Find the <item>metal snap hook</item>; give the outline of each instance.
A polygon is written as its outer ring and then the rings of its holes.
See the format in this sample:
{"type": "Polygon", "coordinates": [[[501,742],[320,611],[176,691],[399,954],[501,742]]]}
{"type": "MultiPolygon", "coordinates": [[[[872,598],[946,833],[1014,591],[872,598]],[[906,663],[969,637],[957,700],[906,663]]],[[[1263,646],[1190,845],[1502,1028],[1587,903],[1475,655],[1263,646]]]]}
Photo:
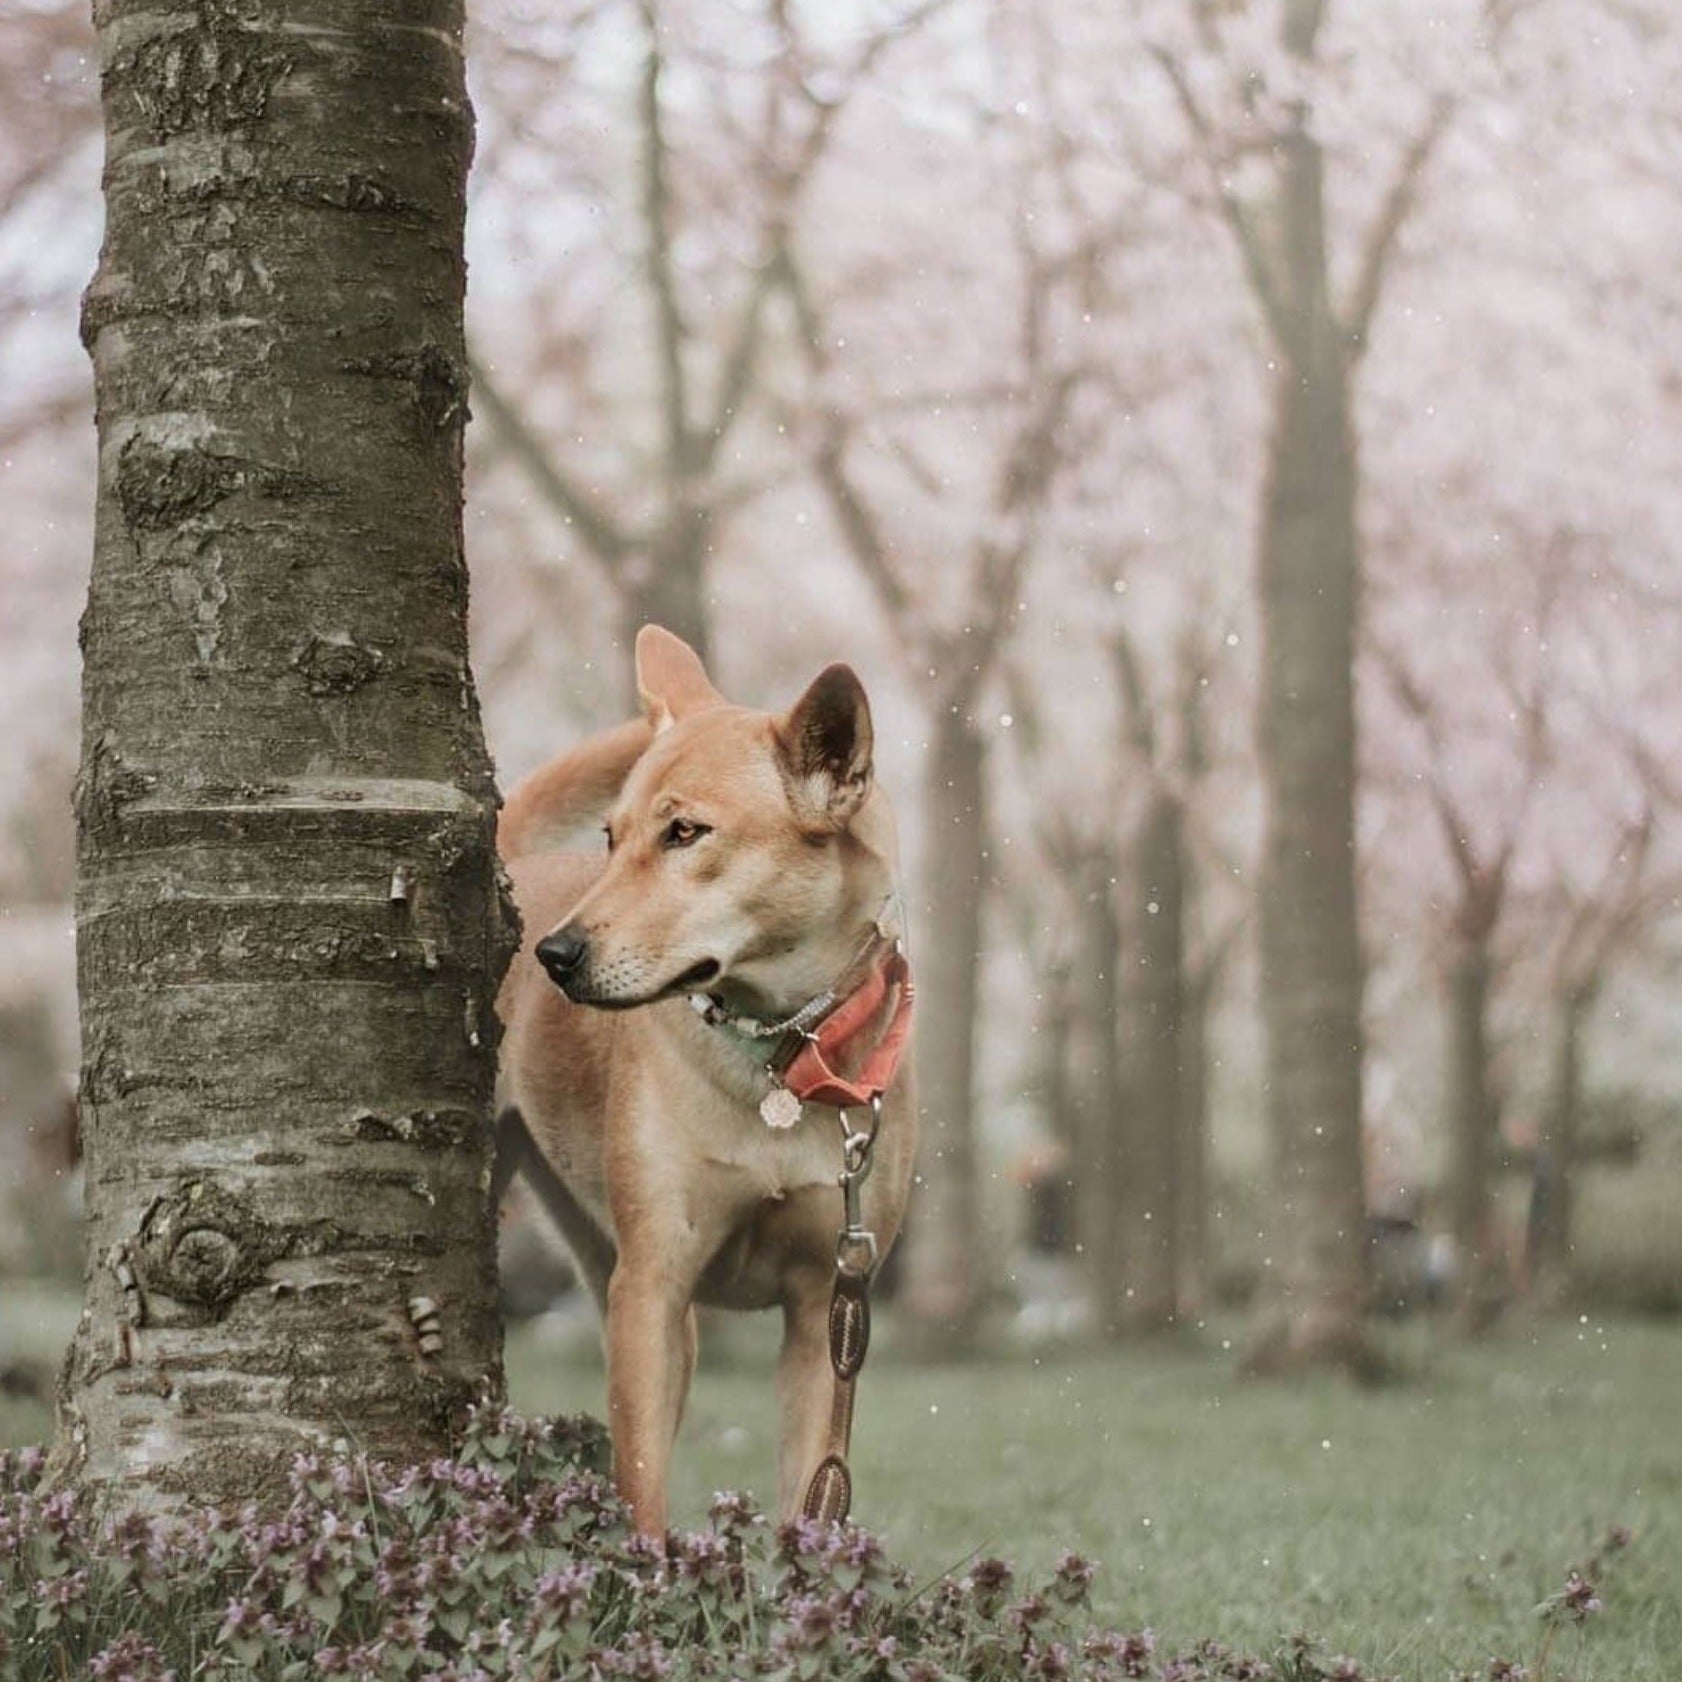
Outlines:
{"type": "Polygon", "coordinates": [[[875,1234],[870,1230],[850,1225],[838,1234],[836,1248],[836,1267],[838,1272],[859,1278],[867,1277],[874,1272],[878,1258],[878,1247],[875,1234]]]}

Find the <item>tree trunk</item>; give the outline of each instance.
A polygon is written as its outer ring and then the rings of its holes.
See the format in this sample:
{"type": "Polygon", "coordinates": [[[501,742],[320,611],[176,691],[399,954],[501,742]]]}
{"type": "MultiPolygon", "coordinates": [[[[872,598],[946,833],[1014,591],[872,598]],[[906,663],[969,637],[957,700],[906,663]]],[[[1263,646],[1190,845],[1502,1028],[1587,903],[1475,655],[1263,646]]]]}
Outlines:
{"type": "Polygon", "coordinates": [[[1135,851],[1133,939],[1124,989],[1123,1061],[1130,1071],[1130,1149],[1125,1170],[1129,1293],[1127,1319],[1134,1328],[1150,1332],[1175,1323],[1178,1264],[1178,1166],[1184,978],[1182,850],[1182,811],[1172,794],[1155,794],[1141,824],[1135,851]]]}
{"type": "Polygon", "coordinates": [[[468,665],[461,518],[463,211],[472,124],[463,81],[461,0],[418,0],[397,14],[277,0],[151,5],[105,0],[97,7],[107,139],[105,244],[82,322],[98,391],[100,461],[94,566],[85,620],[78,913],[87,1181],[87,1303],[62,1379],[56,1463],[63,1475],[150,1502],[271,1497],[296,1451],[346,1436],[373,1454],[408,1460],[437,1452],[466,1402],[502,1377],[487,1185],[498,985],[513,931],[493,862],[494,789],[468,665]]]}
{"type": "MultiPolygon", "coordinates": [[[[1210,1290],[1209,1231],[1211,1187],[1209,1169],[1209,1011],[1228,949],[1227,940],[1201,941],[1195,958],[1192,954],[1192,930],[1205,921],[1200,915],[1201,887],[1196,855],[1188,835],[1185,810],[1180,811],[1176,839],[1180,900],[1179,962],[1180,966],[1176,1156],[1175,1166],[1177,1245],[1176,1307],[1181,1323],[1194,1322],[1205,1312],[1210,1290]]],[[[1183,652],[1179,702],[1182,771],[1187,799],[1195,803],[1209,768],[1204,715],[1204,663],[1191,648],[1183,652]]]]}
{"type": "Polygon", "coordinates": [[[1073,1071],[1078,1121],[1075,1212],[1077,1237],[1089,1281],[1098,1329],[1106,1336],[1121,1336],[1127,1323],[1128,1106],[1120,1037],[1124,954],[1116,898],[1116,861],[1105,851],[1084,861],[1076,981],[1076,1031],[1073,1052],[1073,1071]]]}
{"type": "Polygon", "coordinates": [[[1356,456],[1349,409],[1350,371],[1346,346],[1329,297],[1324,240],[1322,154],[1305,125],[1283,139],[1282,241],[1287,282],[1261,525],[1259,583],[1262,636],[1259,754],[1267,811],[1259,905],[1262,992],[1272,1169],[1273,1242],[1251,1352],[1251,1365],[1264,1369],[1323,1363],[1364,1368],[1369,1358],[1364,1330],[1365,1268],[1361,1123],[1362,971],[1357,928],[1353,812],[1355,748],[1352,671],[1359,556],[1356,521],[1356,456]]]}
{"type": "Polygon", "coordinates": [[[1487,946],[1471,941],[1460,943],[1448,972],[1445,1088],[1447,1133],[1450,1143],[1450,1210],[1459,1273],[1456,1292],[1460,1316],[1472,1330],[1484,1327],[1501,1299],[1501,1251],[1494,1231],[1491,1184],[1497,1116],[1490,1083],[1487,1020],[1491,967],[1487,946]]]}
{"type": "Polygon", "coordinates": [[[1029,1073],[1029,1095],[1040,1120],[1046,1147],[1024,1179],[1024,1244],[1031,1253],[1062,1258],[1074,1255],[1076,1242],[1074,1199],[1079,1177],[1080,1119],[1073,1063],[1075,1041],[1073,967],[1061,953],[1041,963],[1031,1039],[1033,1053],[1029,1073]]]}
{"type": "Polygon", "coordinates": [[[1196,1319],[1207,1307],[1210,1291],[1209,1219],[1212,1188],[1209,1171],[1208,1018],[1219,964],[1211,959],[1187,975],[1183,992],[1180,1031],[1180,1066],[1177,1186],[1179,1211],[1177,1309],[1182,1322],[1196,1319]]]}
{"type": "MultiPolygon", "coordinates": [[[[628,655],[643,624],[659,624],[691,644],[705,665],[710,663],[713,649],[706,573],[715,522],[709,508],[682,500],[672,509],[651,546],[624,558],[620,597],[621,636],[628,655]]],[[[626,670],[631,673],[630,702],[633,712],[639,707],[634,674],[627,658],[626,670]]]]}
{"type": "Polygon", "coordinates": [[[1073,967],[1066,959],[1056,958],[1048,966],[1042,980],[1035,1034],[1035,1088],[1037,1105],[1048,1138],[1071,1154],[1079,1149],[1079,1116],[1072,1062],[1075,1036],[1074,1016],[1077,1006],[1073,967]]]}
{"type": "Polygon", "coordinates": [[[942,706],[936,715],[927,768],[924,918],[912,934],[920,978],[917,1068],[921,1106],[920,1181],[911,1206],[906,1271],[906,1305],[927,1344],[956,1345],[967,1341],[975,1329],[982,1289],[978,1155],[974,1117],[974,1064],[982,927],[988,866],[984,742],[965,715],[942,706]]]}
{"type": "Polygon", "coordinates": [[[1584,1083],[1582,1037],[1594,996],[1594,987],[1567,984],[1553,1000],[1551,1069],[1532,1192],[1532,1273],[1539,1302],[1557,1308],[1570,1300],[1573,1283],[1572,1205],[1577,1164],[1584,1083]]]}

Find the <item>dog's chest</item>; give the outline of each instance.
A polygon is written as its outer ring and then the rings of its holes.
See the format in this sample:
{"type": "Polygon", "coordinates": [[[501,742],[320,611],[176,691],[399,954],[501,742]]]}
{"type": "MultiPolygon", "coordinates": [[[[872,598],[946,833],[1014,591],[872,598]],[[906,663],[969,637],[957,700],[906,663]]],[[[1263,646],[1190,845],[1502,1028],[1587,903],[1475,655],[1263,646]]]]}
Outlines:
{"type": "Polygon", "coordinates": [[[760,1131],[712,1154],[710,1167],[733,1181],[735,1219],[705,1270],[697,1293],[699,1300],[717,1306],[751,1310],[769,1307],[782,1300],[790,1268],[828,1264],[842,1210],[837,1180],[840,1164],[839,1130],[829,1114],[813,1114],[789,1130],[770,1130],[755,1119],[760,1131]]]}
{"type": "Polygon", "coordinates": [[[747,1180],[760,1198],[779,1202],[794,1193],[821,1185],[835,1186],[841,1165],[840,1130],[832,1112],[811,1108],[790,1128],[769,1128],[755,1112],[732,1127],[724,1139],[713,1141],[708,1154],[713,1166],[731,1171],[747,1180]]]}

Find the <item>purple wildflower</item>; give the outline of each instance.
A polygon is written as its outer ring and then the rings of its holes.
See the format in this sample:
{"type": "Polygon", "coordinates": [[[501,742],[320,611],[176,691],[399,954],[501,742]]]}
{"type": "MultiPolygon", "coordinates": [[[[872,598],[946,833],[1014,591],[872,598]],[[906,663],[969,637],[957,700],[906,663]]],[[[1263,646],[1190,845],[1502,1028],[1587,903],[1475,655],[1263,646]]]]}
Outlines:
{"type": "Polygon", "coordinates": [[[1564,1588],[1557,1598],[1559,1604],[1572,1621],[1581,1623],[1602,1609],[1602,1603],[1593,1584],[1574,1568],[1568,1573],[1564,1588]]]}
{"type": "Polygon", "coordinates": [[[575,1562],[538,1578],[533,1591],[533,1597],[540,1611],[564,1621],[571,1621],[587,1612],[597,1572],[594,1566],[575,1562]]]}
{"type": "Polygon", "coordinates": [[[1083,1644],[1083,1653],[1087,1659],[1125,1678],[1142,1678],[1148,1676],[1155,1643],[1154,1633],[1148,1628],[1141,1631],[1125,1634],[1109,1631],[1089,1636],[1083,1644]]]}
{"type": "Polygon", "coordinates": [[[88,1674],[102,1682],[175,1682],[176,1672],[165,1665],[163,1658],[154,1645],[136,1632],[128,1631],[88,1662],[88,1674]]]}

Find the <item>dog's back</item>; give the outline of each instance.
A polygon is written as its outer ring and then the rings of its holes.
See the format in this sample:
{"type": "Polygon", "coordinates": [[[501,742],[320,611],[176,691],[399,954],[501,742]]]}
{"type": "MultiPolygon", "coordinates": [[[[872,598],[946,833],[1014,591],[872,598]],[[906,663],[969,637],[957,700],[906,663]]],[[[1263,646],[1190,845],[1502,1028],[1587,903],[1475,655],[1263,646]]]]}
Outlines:
{"type": "Polygon", "coordinates": [[[639,718],[592,738],[525,777],[507,797],[498,825],[498,851],[508,866],[545,850],[551,852],[586,824],[601,817],[618,794],[633,765],[651,743],[653,732],[648,720],[639,718]]]}
{"type": "MultiPolygon", "coordinates": [[[[611,1247],[605,1229],[605,1211],[593,1199],[573,1210],[558,1202],[566,1193],[545,1170],[552,1166],[578,1192],[601,1186],[602,1126],[608,1070],[619,1019],[573,1006],[548,980],[533,954],[534,939],[558,923],[600,874],[606,858],[602,849],[583,851],[583,837],[614,802],[630,770],[652,740],[651,725],[639,718],[590,739],[526,776],[508,795],[498,824],[498,850],[509,873],[525,934],[505,978],[497,1006],[504,1028],[498,1111],[526,1117],[567,1115],[571,1124],[563,1134],[547,1128],[538,1160],[524,1159],[529,1134],[513,1146],[523,1159],[499,1165],[499,1181],[523,1165],[549,1213],[561,1227],[588,1276],[610,1265],[611,1247]],[[578,1224],[586,1216],[592,1231],[578,1224]]],[[[591,1275],[588,1282],[599,1291],[603,1280],[591,1275]]]]}

